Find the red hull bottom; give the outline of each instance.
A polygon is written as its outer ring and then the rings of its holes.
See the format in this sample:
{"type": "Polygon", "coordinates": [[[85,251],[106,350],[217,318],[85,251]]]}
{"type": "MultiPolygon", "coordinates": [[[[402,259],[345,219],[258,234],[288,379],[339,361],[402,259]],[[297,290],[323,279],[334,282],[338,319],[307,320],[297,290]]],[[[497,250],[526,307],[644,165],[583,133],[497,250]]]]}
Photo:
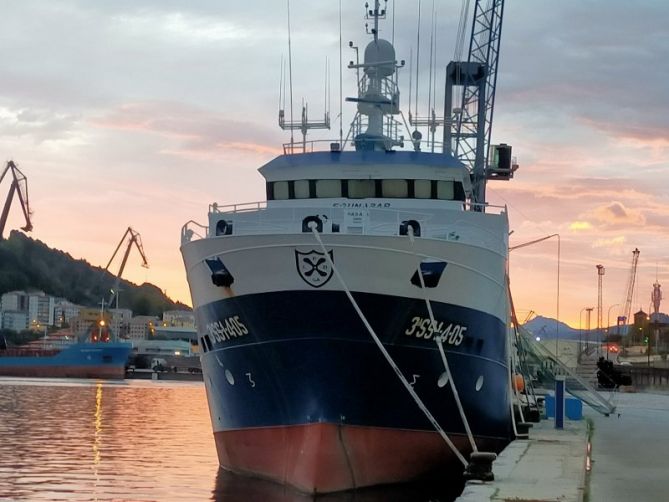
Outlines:
{"type": "Polygon", "coordinates": [[[103,379],[123,379],[125,376],[125,368],[123,367],[67,366],[8,366],[4,367],[0,366],[0,376],[28,377],[51,378],[80,378],[103,379]]]}
{"type": "MultiPolygon", "coordinates": [[[[328,424],[310,424],[303,425],[214,432],[220,466],[235,472],[265,478],[294,487],[306,493],[327,493],[383,484],[409,482],[438,472],[445,478],[452,472],[461,473],[464,469],[440,436],[434,432],[328,424]]],[[[452,441],[467,457],[470,449],[467,437],[453,436],[452,441]]],[[[493,441],[487,445],[477,441],[479,449],[502,448],[505,442],[493,441]]]]}

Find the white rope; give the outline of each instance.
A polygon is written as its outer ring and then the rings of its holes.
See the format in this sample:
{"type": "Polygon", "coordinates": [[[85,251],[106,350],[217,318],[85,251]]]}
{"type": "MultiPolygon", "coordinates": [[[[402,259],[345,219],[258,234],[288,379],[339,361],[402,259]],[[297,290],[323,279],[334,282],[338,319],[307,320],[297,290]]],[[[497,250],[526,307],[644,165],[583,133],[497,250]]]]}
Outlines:
{"type": "MultiPolygon", "coordinates": [[[[478,450],[459,396],[445,353],[440,334],[434,338],[439,349],[443,364],[447,374],[448,381],[453,392],[456,403],[470,443],[473,451],[478,453],[478,450]]],[[[410,240],[412,251],[417,260],[418,264],[417,270],[421,286],[429,315],[432,328],[434,329],[437,325],[425,285],[421,267],[421,261],[415,251],[414,240],[413,227],[408,224],[407,232],[410,240]]]]}
{"type": "Polygon", "coordinates": [[[455,455],[466,468],[468,466],[468,462],[453,443],[412,387],[406,379],[399,368],[385,348],[356,302],[344,280],[326,249],[313,222],[310,227],[323,252],[325,257],[343,288],[347,296],[370,335],[381,352],[402,383],[414,400],[418,406],[455,455]]]}
{"type": "Polygon", "coordinates": [[[514,409],[512,396],[514,391],[512,382],[511,359],[511,349],[509,341],[509,336],[506,337],[507,343],[507,349],[509,356],[508,361],[508,376],[509,396],[510,414],[511,414],[513,430],[516,437],[519,436],[517,428],[514,409]]]}

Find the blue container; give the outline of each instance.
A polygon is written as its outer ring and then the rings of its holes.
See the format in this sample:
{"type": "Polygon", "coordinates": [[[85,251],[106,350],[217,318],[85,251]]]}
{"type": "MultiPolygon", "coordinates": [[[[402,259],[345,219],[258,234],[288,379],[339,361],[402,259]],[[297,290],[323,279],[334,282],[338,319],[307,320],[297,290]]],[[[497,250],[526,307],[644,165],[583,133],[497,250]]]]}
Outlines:
{"type": "MultiPolygon", "coordinates": [[[[574,420],[581,420],[583,416],[582,403],[579,399],[572,397],[565,397],[565,414],[567,419],[574,420]]],[[[555,415],[555,396],[549,394],[545,396],[545,406],[546,418],[553,418],[555,415]]]]}
{"type": "Polygon", "coordinates": [[[581,400],[573,397],[569,397],[565,399],[565,414],[568,419],[573,420],[581,420],[583,416],[582,404],[581,400]]]}

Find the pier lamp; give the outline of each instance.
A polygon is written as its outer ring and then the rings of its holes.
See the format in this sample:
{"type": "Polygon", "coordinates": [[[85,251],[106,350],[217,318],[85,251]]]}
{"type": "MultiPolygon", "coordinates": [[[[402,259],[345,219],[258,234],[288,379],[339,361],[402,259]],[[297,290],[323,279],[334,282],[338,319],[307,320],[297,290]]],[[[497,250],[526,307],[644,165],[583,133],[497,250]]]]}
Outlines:
{"type": "Polygon", "coordinates": [[[610,315],[612,308],[620,306],[620,304],[614,304],[609,307],[607,315],[607,320],[606,333],[607,337],[606,344],[606,355],[607,361],[609,358],[609,339],[610,319],[610,315]]]}
{"type": "Polygon", "coordinates": [[[559,351],[558,347],[559,339],[560,295],[560,262],[561,246],[560,233],[555,233],[550,235],[521,244],[509,247],[509,251],[536,244],[554,237],[557,237],[557,280],[556,307],[556,324],[555,345],[556,347],[555,356],[559,361],[559,351]]]}
{"type": "Polygon", "coordinates": [[[579,314],[579,338],[578,355],[578,359],[580,359],[581,353],[583,349],[582,348],[582,339],[583,335],[582,322],[582,316],[583,312],[593,308],[585,307],[583,308],[582,308],[579,314]]]}

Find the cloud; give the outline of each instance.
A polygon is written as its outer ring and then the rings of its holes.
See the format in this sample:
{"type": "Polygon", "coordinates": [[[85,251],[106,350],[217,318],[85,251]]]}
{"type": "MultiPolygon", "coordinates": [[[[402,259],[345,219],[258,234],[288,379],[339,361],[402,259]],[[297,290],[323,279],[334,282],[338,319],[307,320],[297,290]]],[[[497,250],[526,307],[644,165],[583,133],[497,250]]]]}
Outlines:
{"type": "Polygon", "coordinates": [[[625,236],[619,236],[608,239],[597,239],[592,245],[593,248],[621,248],[625,244],[627,240],[625,236]]]}
{"type": "Polygon", "coordinates": [[[569,225],[569,229],[575,231],[588,230],[592,228],[592,225],[587,221],[580,221],[576,220],[578,221],[574,221],[569,225]]]}
{"type": "Polygon", "coordinates": [[[639,210],[627,208],[620,202],[614,201],[609,204],[596,207],[591,213],[593,218],[606,225],[614,226],[643,225],[646,221],[644,214],[639,210]]]}
{"type": "Polygon", "coordinates": [[[195,106],[174,102],[151,101],[128,103],[121,105],[101,116],[91,119],[91,124],[97,128],[123,130],[160,136],[179,144],[160,150],[164,154],[186,157],[206,158],[233,150],[264,155],[277,155],[283,151],[279,148],[266,145],[279,144],[278,135],[254,123],[237,121],[224,118],[221,114],[204,110],[195,106]]]}

